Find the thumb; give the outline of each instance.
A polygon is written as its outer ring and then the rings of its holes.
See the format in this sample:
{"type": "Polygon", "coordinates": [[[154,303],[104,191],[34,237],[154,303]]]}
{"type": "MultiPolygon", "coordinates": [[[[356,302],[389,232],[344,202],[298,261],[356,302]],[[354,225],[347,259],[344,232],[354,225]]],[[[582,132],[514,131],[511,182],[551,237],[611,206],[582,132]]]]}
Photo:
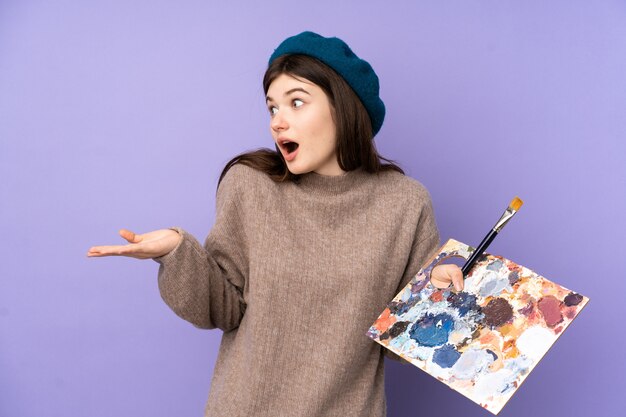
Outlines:
{"type": "Polygon", "coordinates": [[[133,243],[137,243],[141,242],[142,238],[140,235],[137,235],[133,232],[126,229],[121,229],[119,232],[120,236],[127,240],[128,242],[133,243]]]}
{"type": "Polygon", "coordinates": [[[447,271],[446,271],[452,282],[454,286],[457,291],[461,291],[464,286],[464,281],[463,274],[461,268],[454,264],[451,264],[447,271]]]}

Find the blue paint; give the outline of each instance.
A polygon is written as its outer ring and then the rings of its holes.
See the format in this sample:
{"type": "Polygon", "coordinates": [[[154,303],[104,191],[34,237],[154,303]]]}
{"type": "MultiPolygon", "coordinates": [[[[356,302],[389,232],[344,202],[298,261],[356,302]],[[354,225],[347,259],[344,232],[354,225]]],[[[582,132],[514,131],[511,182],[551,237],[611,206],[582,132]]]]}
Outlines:
{"type": "Polygon", "coordinates": [[[409,311],[419,300],[420,298],[412,297],[407,300],[408,301],[402,302],[403,301],[391,302],[389,305],[390,312],[394,315],[399,316],[409,311]]]}
{"type": "Polygon", "coordinates": [[[429,313],[414,323],[409,332],[409,336],[418,343],[423,346],[430,347],[438,346],[442,345],[448,341],[449,334],[452,330],[454,326],[454,318],[448,314],[444,313],[440,313],[435,315],[429,313]]]}
{"type": "MultiPolygon", "coordinates": [[[[429,279],[423,279],[411,285],[411,291],[412,295],[417,295],[430,281],[429,279]]],[[[427,277],[430,277],[430,274],[428,274],[427,277]]]]}
{"type": "Polygon", "coordinates": [[[447,344],[435,350],[433,356],[433,362],[443,368],[449,368],[453,366],[457,361],[460,358],[461,354],[457,351],[453,345],[447,344]]]}
{"type": "Polygon", "coordinates": [[[486,269],[492,271],[498,271],[502,268],[503,264],[504,263],[500,260],[496,259],[488,265],[487,265],[486,269]]]}
{"type": "Polygon", "coordinates": [[[461,317],[465,316],[470,310],[478,311],[479,307],[477,303],[477,298],[474,294],[470,294],[466,292],[461,292],[456,294],[451,295],[447,300],[453,308],[457,309],[461,317]]]}

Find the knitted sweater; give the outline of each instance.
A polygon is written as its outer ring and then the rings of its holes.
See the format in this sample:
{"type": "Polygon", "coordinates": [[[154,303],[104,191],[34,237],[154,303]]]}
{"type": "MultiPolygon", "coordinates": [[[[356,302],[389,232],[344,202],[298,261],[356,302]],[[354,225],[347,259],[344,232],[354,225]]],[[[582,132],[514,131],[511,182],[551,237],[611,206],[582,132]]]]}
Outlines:
{"type": "Polygon", "coordinates": [[[276,183],[261,171],[239,164],[229,170],[218,189],[215,223],[203,246],[183,229],[175,228],[183,237],[173,252],[154,260],[160,263],[158,280],[161,296],[176,314],[200,328],[218,328],[224,331],[204,416],[289,416],[315,417],[320,416],[384,416],[386,412],[383,348],[366,336],[366,332],[387,304],[412,277],[440,244],[428,191],[416,180],[396,172],[370,174],[360,169],[338,176],[326,176],[315,173],[304,174],[299,183],[276,183]]]}

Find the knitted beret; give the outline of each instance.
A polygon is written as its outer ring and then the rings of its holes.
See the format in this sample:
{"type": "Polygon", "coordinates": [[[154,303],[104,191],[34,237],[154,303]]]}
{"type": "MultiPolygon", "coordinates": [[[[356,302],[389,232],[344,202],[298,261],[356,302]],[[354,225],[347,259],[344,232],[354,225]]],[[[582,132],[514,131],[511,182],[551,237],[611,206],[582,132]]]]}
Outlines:
{"type": "Polygon", "coordinates": [[[358,96],[369,114],[374,135],[381,129],[385,115],[385,106],[379,96],[379,81],[377,76],[370,64],[364,60],[357,57],[346,43],[337,37],[326,38],[313,32],[306,31],[286,39],[275,49],[269,60],[269,65],[280,56],[288,54],[301,54],[311,56],[323,62],[337,72],[348,84],[358,96]]]}

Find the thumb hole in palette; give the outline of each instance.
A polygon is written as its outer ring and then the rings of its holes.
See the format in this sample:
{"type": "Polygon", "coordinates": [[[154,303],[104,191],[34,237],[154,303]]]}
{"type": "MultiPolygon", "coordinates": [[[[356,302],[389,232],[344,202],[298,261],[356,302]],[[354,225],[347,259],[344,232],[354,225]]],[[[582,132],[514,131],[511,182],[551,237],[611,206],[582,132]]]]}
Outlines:
{"type": "Polygon", "coordinates": [[[429,270],[427,272],[428,279],[431,285],[432,285],[436,288],[442,289],[449,288],[454,289],[452,282],[445,284],[439,281],[433,280],[431,275],[433,270],[438,266],[443,265],[450,264],[458,266],[460,270],[466,262],[468,260],[459,254],[453,254],[443,258],[438,262],[429,270]]]}

